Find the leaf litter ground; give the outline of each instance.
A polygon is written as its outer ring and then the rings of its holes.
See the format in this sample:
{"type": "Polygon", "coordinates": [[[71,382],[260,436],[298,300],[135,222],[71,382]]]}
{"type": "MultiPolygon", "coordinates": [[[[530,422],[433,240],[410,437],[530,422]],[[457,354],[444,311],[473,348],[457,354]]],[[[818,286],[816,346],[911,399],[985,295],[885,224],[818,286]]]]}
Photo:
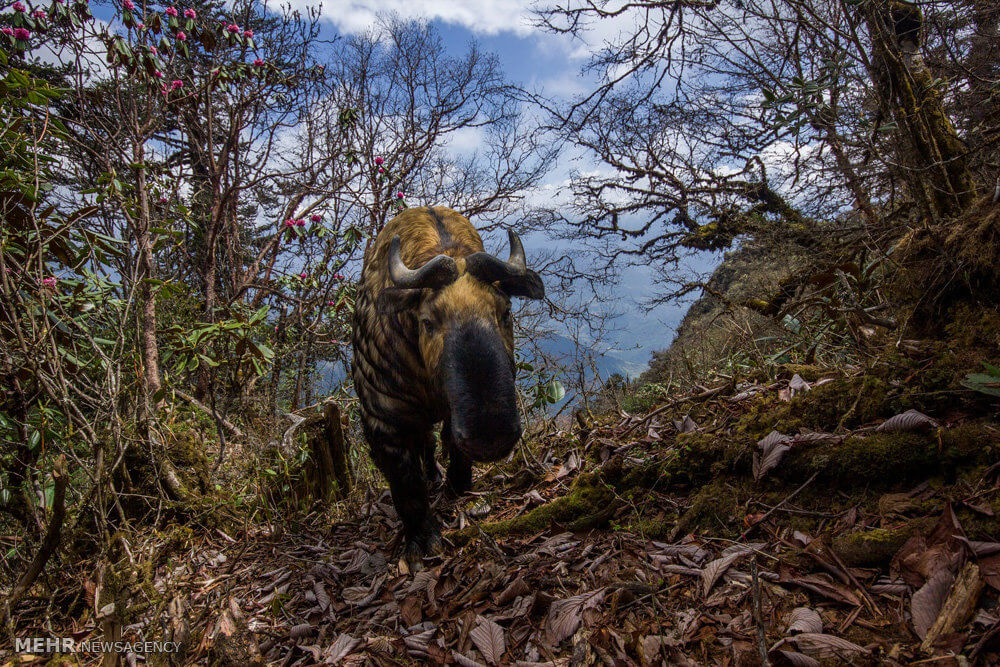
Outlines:
{"type": "Polygon", "coordinates": [[[424,570],[411,574],[397,564],[396,518],[386,491],[371,488],[350,519],[329,524],[317,513],[294,527],[250,525],[232,535],[217,529],[189,534],[172,556],[154,564],[147,591],[135,594],[120,613],[92,609],[93,581],[83,585],[83,612],[61,614],[43,599],[28,600],[16,616],[16,636],[52,635],[95,639],[112,626],[126,639],[181,641],[182,653],[148,657],[153,663],[310,665],[314,664],[605,665],[904,664],[996,664],[1000,657],[1000,541],[965,533],[954,507],[992,518],[1000,489],[997,465],[977,467],[967,477],[911,483],[899,492],[831,496],[825,512],[800,501],[819,472],[786,487],[778,501],[752,490],[796,457],[868,433],[923,431],[928,437],[947,426],[915,410],[839,433],[772,431],[752,445],[741,484],[750,484],[737,525],[685,529],[700,486],[696,483],[627,494],[607,483],[614,500],[586,530],[564,513],[542,513],[583,483],[596,484],[608,466],[639,467],[683,453],[684,435],[712,430],[707,416],[774,393],[780,404],[811,387],[796,375],[791,381],[707,391],[671,401],[677,408],[696,405],[699,396],[719,404],[701,406],[702,428],[688,414],[669,421],[665,409],[642,416],[623,415],[577,432],[549,431],[530,454],[536,475],[525,477],[517,466],[487,468],[477,483],[480,493],[456,502],[437,498],[452,544],[446,555],[426,560],[424,570]],[[550,520],[540,527],[526,520],[536,514],[550,520]]]}

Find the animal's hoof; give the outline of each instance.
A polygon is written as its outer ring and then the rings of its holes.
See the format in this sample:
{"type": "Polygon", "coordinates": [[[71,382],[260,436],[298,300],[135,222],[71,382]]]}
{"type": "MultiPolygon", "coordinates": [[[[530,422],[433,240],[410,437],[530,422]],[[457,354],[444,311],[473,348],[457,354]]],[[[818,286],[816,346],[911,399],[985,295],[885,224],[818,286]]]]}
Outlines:
{"type": "Polygon", "coordinates": [[[444,544],[439,533],[436,531],[427,537],[426,545],[427,554],[434,556],[443,554],[445,550],[444,544]]]}
{"type": "Polygon", "coordinates": [[[424,569],[423,558],[444,554],[444,545],[439,531],[436,527],[427,529],[425,533],[415,538],[406,540],[400,565],[405,564],[410,573],[415,573],[424,569]]]}
{"type": "Polygon", "coordinates": [[[424,565],[422,561],[424,554],[423,549],[415,542],[408,541],[404,549],[403,555],[399,562],[400,570],[405,573],[416,574],[424,569],[424,565]]]}

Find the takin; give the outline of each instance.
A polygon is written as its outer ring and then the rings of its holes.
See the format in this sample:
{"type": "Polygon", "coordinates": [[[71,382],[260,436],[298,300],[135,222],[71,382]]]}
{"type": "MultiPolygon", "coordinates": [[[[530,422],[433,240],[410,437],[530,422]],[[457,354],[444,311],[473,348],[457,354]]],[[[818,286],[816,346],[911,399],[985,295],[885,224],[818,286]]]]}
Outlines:
{"type": "Polygon", "coordinates": [[[441,481],[435,458],[435,425],[442,422],[441,441],[448,458],[446,485],[451,494],[460,495],[471,489],[472,461],[493,461],[509,455],[522,433],[516,398],[511,297],[542,298],[545,292],[539,275],[526,267],[524,249],[517,235],[509,231],[510,257],[505,261],[486,253],[480,236],[469,220],[444,206],[408,209],[388,222],[367,251],[356,301],[353,326],[353,378],[360,404],[363,431],[375,463],[389,483],[392,500],[402,524],[405,560],[414,570],[421,568],[421,557],[442,552],[439,525],[429,506],[427,483],[441,481]]]}

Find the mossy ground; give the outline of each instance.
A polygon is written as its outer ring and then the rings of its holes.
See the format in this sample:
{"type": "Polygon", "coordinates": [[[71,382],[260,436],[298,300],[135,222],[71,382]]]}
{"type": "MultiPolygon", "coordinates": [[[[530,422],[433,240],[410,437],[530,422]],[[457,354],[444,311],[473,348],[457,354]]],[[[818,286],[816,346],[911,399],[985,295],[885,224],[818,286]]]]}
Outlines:
{"type": "MultiPolygon", "coordinates": [[[[906,409],[953,409],[967,397],[955,392],[968,359],[949,368],[927,367],[922,382],[902,383],[891,378],[899,370],[886,366],[852,377],[838,377],[784,402],[770,391],[741,407],[741,412],[712,429],[717,404],[681,405],[661,418],[667,420],[696,412],[705,431],[674,435],[653,447],[643,462],[613,458],[601,464],[593,451],[585,461],[595,469],[579,477],[567,494],[512,519],[482,525],[482,531],[492,535],[534,534],[554,525],[567,530],[613,527],[660,539],[692,531],[732,538],[742,533],[760,513],[779,504],[808,479],[813,481],[795,497],[796,512],[780,515],[790,526],[811,533],[827,529],[832,518],[854,506],[876,513],[878,499],[885,493],[907,491],[925,480],[940,488],[980,474],[1000,457],[1000,431],[991,419],[968,421],[920,431],[886,433],[874,431],[873,426],[906,409]],[[752,470],[756,442],[773,430],[789,435],[810,431],[841,434],[841,441],[796,445],[761,481],[754,481],[752,470]],[[664,506],[664,493],[674,498],[677,506],[664,506]]],[[[852,562],[879,561],[899,543],[902,528],[889,525],[867,530],[839,542],[852,562]]],[[[1000,522],[980,513],[964,511],[972,533],[1000,535],[1000,522]]],[[[820,367],[789,365],[779,371],[786,378],[796,374],[810,381],[832,375],[820,367]]],[[[941,512],[940,501],[925,512],[941,512]]],[[[468,530],[463,538],[471,537],[478,529],[468,530]]]]}

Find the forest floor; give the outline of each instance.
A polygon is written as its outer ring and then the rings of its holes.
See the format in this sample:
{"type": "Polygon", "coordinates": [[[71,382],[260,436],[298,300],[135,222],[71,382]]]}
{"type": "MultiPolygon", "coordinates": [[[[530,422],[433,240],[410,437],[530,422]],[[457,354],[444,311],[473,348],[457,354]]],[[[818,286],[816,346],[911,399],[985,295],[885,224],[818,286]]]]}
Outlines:
{"type": "MultiPolygon", "coordinates": [[[[69,617],[52,610],[52,600],[33,598],[18,613],[16,635],[181,641],[182,653],[145,657],[153,664],[544,664],[559,665],[700,664],[996,664],[1000,657],[1000,545],[995,517],[1000,510],[1000,433],[993,422],[976,421],[970,409],[952,407],[934,417],[912,410],[887,419],[878,412],[899,407],[889,393],[874,412],[865,409],[870,381],[786,375],[736,387],[725,384],[673,398],[646,415],[616,414],[536,437],[512,461],[478,470],[477,494],[455,501],[437,497],[450,549],[414,574],[398,563],[397,522],[386,490],[371,487],[337,522],[318,512],[292,523],[175,531],[170,538],[151,537],[143,584],[122,610],[90,608],[69,617]],[[835,400],[831,387],[848,392],[848,420],[842,406],[827,411],[841,429],[833,434],[798,425],[798,433],[779,434],[835,400]]],[[[81,596],[93,599],[95,581],[86,581],[81,596]]]]}

